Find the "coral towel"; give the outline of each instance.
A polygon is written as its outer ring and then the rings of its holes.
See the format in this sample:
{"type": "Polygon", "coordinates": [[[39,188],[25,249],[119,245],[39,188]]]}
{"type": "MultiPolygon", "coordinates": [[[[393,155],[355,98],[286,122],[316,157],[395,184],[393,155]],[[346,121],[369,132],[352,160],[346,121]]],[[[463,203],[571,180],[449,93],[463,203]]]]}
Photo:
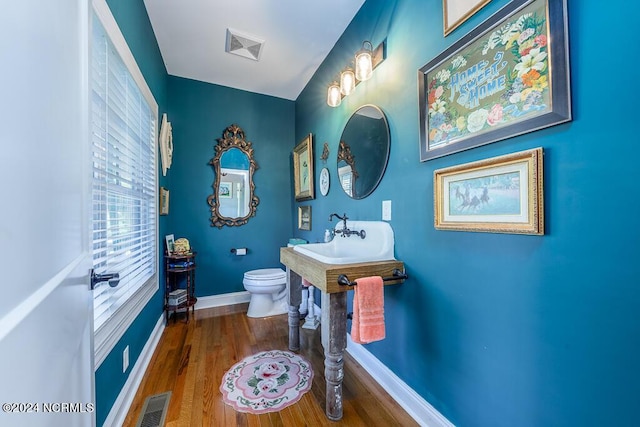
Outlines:
{"type": "Polygon", "coordinates": [[[384,306],[384,287],[382,277],[378,276],[373,276],[356,280],[357,284],[354,289],[353,314],[351,333],[351,337],[354,342],[362,344],[385,339],[384,306]]]}

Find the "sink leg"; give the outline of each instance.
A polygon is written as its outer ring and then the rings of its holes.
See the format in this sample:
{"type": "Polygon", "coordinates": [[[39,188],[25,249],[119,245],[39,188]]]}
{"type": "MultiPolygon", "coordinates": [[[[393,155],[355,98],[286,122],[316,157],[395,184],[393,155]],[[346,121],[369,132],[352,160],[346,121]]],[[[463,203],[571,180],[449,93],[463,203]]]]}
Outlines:
{"type": "Polygon", "coordinates": [[[322,298],[323,318],[321,323],[325,328],[326,336],[326,343],[324,347],[325,359],[326,401],[326,416],[331,420],[339,420],[343,417],[342,385],[344,374],[344,361],[343,357],[346,346],[346,308],[347,296],[346,292],[333,293],[329,294],[322,292],[322,298]]]}
{"type": "Polygon", "coordinates": [[[286,268],[287,276],[287,294],[289,310],[288,313],[289,337],[289,350],[294,351],[300,351],[300,332],[299,334],[300,318],[299,309],[301,302],[302,281],[300,276],[288,267],[286,268]]]}

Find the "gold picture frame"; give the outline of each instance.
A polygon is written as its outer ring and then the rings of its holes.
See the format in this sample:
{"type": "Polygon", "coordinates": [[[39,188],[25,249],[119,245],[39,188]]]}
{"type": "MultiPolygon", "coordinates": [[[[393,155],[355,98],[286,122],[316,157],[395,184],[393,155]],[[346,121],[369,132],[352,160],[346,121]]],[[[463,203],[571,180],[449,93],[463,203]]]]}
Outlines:
{"type": "Polygon", "coordinates": [[[295,201],[301,201],[314,199],[314,160],[313,151],[312,134],[310,133],[293,149],[294,181],[295,201]]]}
{"type": "Polygon", "coordinates": [[[446,36],[454,30],[491,1],[492,0],[443,0],[443,19],[444,35],[446,36]]]}
{"type": "Polygon", "coordinates": [[[543,148],[537,148],[529,150],[465,164],[434,170],[434,225],[436,229],[445,230],[544,235],[543,148]]]}
{"type": "Polygon", "coordinates": [[[163,187],[160,187],[159,202],[159,215],[168,215],[169,213],[169,194],[170,194],[169,190],[163,187]]]}
{"type": "Polygon", "coordinates": [[[298,229],[310,231],[311,229],[311,206],[302,206],[298,207],[298,229]]]}

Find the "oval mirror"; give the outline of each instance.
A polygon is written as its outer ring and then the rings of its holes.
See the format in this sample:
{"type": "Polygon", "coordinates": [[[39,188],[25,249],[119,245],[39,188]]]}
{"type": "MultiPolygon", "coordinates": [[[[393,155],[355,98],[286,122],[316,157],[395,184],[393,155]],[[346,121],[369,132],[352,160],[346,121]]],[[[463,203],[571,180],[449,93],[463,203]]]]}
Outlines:
{"type": "Polygon", "coordinates": [[[356,110],[349,119],[341,136],[337,157],[337,165],[339,181],[346,194],[355,199],[363,199],[373,192],[383,177],[387,165],[390,149],[390,134],[387,119],[381,109],[373,105],[365,105],[356,110]]]}
{"type": "Polygon", "coordinates": [[[255,186],[253,180],[253,172],[259,168],[253,157],[253,150],[251,142],[246,141],[243,130],[238,125],[231,125],[224,131],[215,148],[216,154],[210,162],[214,169],[215,180],[212,186],[214,193],[207,198],[211,213],[211,225],[220,228],[225,225],[230,226],[239,226],[247,223],[249,218],[255,215],[259,199],[255,194],[255,186]]]}

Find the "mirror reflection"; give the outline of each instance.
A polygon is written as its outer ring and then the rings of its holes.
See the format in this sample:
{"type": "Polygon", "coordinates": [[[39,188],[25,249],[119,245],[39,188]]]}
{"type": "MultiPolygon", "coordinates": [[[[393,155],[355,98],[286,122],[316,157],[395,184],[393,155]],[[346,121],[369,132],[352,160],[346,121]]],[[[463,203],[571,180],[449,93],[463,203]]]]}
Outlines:
{"type": "Polygon", "coordinates": [[[237,148],[232,148],[223,153],[220,162],[220,180],[218,192],[219,200],[219,212],[223,217],[236,218],[245,216],[249,213],[250,199],[248,190],[249,174],[249,160],[246,154],[237,148]]]}
{"type": "Polygon", "coordinates": [[[219,138],[215,149],[216,155],[210,162],[214,169],[215,179],[212,185],[214,192],[207,200],[211,208],[211,225],[220,228],[225,225],[230,226],[239,226],[247,223],[249,218],[255,215],[259,200],[255,193],[255,186],[253,180],[253,172],[259,168],[253,157],[253,149],[250,142],[246,141],[243,130],[236,125],[231,125],[223,133],[223,137],[219,138]]]}
{"type": "Polygon", "coordinates": [[[381,180],[387,165],[390,148],[390,137],[387,119],[381,109],[372,105],[365,105],[354,112],[348,121],[343,131],[338,149],[337,164],[339,181],[346,194],[355,199],[365,198],[373,192],[381,180]]]}

